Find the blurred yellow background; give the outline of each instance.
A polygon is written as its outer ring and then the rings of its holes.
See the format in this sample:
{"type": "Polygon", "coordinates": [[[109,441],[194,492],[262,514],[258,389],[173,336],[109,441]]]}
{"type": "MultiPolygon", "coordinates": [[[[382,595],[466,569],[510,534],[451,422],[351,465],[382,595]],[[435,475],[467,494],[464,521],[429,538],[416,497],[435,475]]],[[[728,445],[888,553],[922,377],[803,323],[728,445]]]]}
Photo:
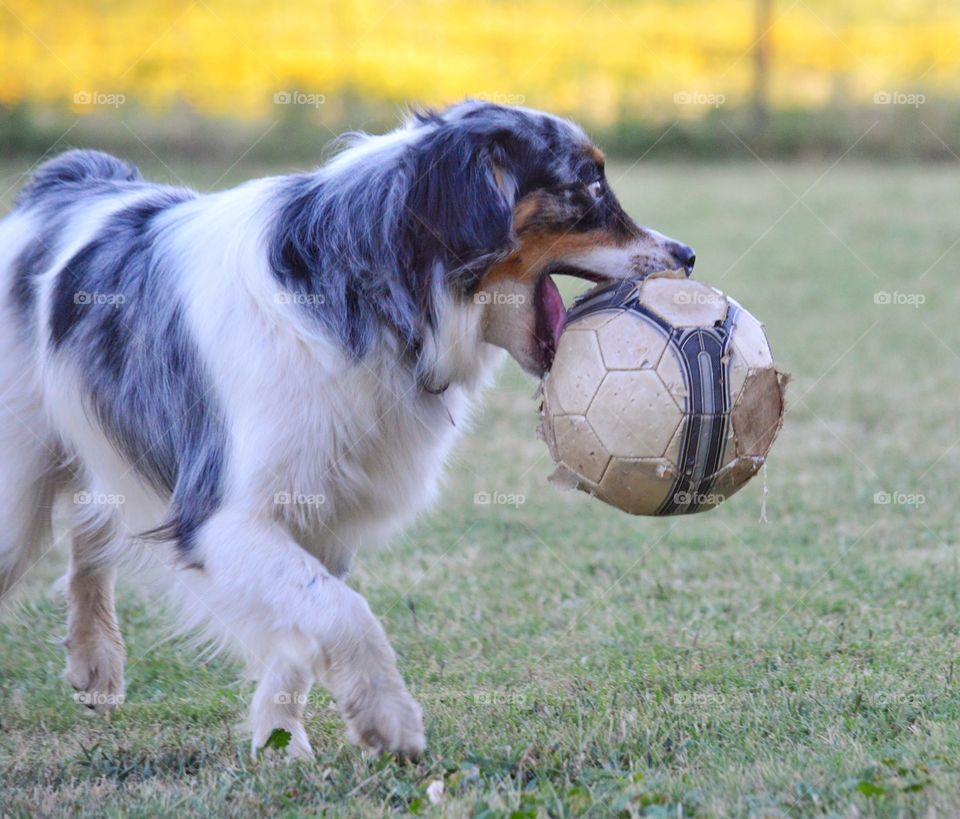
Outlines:
{"type": "Polygon", "coordinates": [[[655,0],[647,3],[610,0],[401,0],[397,2],[365,0],[239,0],[56,3],[31,0],[1,0],[0,5],[0,103],[66,104],[80,114],[116,103],[117,95],[159,112],[183,104],[205,113],[244,119],[264,118],[285,92],[318,106],[346,93],[387,102],[443,103],[468,95],[547,108],[601,124],[638,113],[692,118],[720,104],[749,104],[755,75],[754,53],[758,32],[768,30],[770,107],[807,108],[846,102],[870,104],[882,94],[956,97],[960,91],[960,2],[937,0],[774,0],[768,24],[758,23],[758,0],[655,0]]]}

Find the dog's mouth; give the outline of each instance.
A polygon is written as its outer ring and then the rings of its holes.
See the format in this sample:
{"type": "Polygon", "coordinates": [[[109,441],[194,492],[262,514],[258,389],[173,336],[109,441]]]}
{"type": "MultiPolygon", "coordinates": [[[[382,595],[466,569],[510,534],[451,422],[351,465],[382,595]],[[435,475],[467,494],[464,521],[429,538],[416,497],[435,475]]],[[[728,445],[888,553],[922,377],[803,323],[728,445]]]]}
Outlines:
{"type": "Polygon", "coordinates": [[[569,276],[588,281],[596,285],[600,285],[613,280],[594,272],[575,267],[563,265],[551,267],[541,273],[537,281],[534,292],[535,324],[535,338],[540,361],[541,372],[546,373],[551,368],[559,339],[565,325],[568,311],[558,287],[552,277],[559,275],[569,276]]]}

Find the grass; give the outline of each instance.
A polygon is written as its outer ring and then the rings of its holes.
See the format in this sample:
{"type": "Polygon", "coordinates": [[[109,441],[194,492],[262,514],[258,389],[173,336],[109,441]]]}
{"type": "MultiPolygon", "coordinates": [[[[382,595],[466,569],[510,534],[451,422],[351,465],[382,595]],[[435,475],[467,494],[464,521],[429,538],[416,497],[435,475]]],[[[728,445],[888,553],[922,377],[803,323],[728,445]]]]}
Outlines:
{"type": "MultiPolygon", "coordinates": [[[[307,711],[317,762],[289,765],[274,753],[252,763],[239,728],[251,690],[228,659],[206,660],[166,635],[168,622],[155,604],[124,585],[118,603],[128,646],[128,702],[106,722],[75,706],[62,679],[64,603],[49,585],[63,568],[63,554],[51,556],[30,575],[17,602],[5,605],[0,625],[0,812],[19,815],[383,814],[387,812],[486,816],[661,815],[954,815],[960,812],[960,637],[957,482],[960,475],[956,401],[960,390],[956,210],[959,167],[858,164],[853,154],[838,165],[667,165],[643,163],[610,171],[629,211],[697,247],[699,276],[728,290],[764,320],[781,365],[794,374],[788,420],[767,467],[769,523],[761,523],[762,479],[707,516],[662,520],[630,518],[578,494],[561,494],[545,481],[549,458],[537,437],[533,384],[509,366],[453,463],[440,507],[399,541],[360,562],[351,580],[385,622],[411,689],[425,707],[429,749],[418,765],[366,757],[348,744],[328,696],[314,691],[307,711]],[[517,506],[474,505],[480,490],[524,496],[517,506]],[[921,306],[874,303],[880,292],[926,296],[921,306]],[[437,779],[446,787],[443,807],[430,805],[425,788],[437,779]],[[896,493],[891,503],[877,503],[877,492],[896,493]]],[[[229,162],[220,167],[170,166],[202,187],[213,184],[229,162]]],[[[234,168],[220,185],[262,169],[234,168]]],[[[21,170],[2,166],[2,190],[21,170]]]]}

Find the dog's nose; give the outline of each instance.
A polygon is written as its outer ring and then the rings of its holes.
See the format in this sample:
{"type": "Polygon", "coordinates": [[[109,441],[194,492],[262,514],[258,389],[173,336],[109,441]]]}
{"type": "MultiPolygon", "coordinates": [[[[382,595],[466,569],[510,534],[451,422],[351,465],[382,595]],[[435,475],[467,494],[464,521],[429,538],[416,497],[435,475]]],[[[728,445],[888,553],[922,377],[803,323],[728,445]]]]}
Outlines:
{"type": "Polygon", "coordinates": [[[696,259],[696,254],[693,248],[678,242],[672,242],[669,247],[670,253],[685,270],[688,275],[692,272],[696,259]]]}

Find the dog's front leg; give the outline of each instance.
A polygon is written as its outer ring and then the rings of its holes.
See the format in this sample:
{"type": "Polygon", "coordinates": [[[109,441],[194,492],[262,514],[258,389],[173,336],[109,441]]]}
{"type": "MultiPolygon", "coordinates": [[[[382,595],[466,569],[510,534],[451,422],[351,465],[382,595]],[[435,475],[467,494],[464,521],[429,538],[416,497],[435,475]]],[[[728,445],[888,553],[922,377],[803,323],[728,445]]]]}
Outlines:
{"type": "Polygon", "coordinates": [[[276,523],[251,520],[246,515],[220,511],[203,526],[191,559],[199,569],[179,572],[170,592],[177,594],[179,606],[203,614],[208,623],[260,669],[260,683],[252,703],[250,716],[255,752],[278,727],[291,732],[290,754],[308,757],[311,752],[302,723],[303,707],[314,674],[326,684],[347,722],[351,739],[377,750],[417,756],[425,746],[421,710],[406,689],[384,630],[364,599],[300,547],[276,523]]]}
{"type": "Polygon", "coordinates": [[[282,647],[273,653],[262,672],[250,708],[250,717],[252,736],[252,754],[256,755],[278,728],[289,732],[290,740],[287,746],[288,756],[295,759],[313,759],[313,752],[303,722],[306,702],[313,682],[313,670],[302,662],[302,658],[282,647]]]}
{"type": "MultiPolygon", "coordinates": [[[[335,699],[348,725],[350,741],[381,751],[386,750],[417,757],[423,750],[425,745],[421,708],[408,692],[397,669],[396,658],[382,626],[372,613],[364,598],[351,590],[350,617],[354,624],[341,632],[337,639],[326,644],[318,671],[335,699]]],[[[331,582],[342,583],[331,578],[331,582]]]]}

